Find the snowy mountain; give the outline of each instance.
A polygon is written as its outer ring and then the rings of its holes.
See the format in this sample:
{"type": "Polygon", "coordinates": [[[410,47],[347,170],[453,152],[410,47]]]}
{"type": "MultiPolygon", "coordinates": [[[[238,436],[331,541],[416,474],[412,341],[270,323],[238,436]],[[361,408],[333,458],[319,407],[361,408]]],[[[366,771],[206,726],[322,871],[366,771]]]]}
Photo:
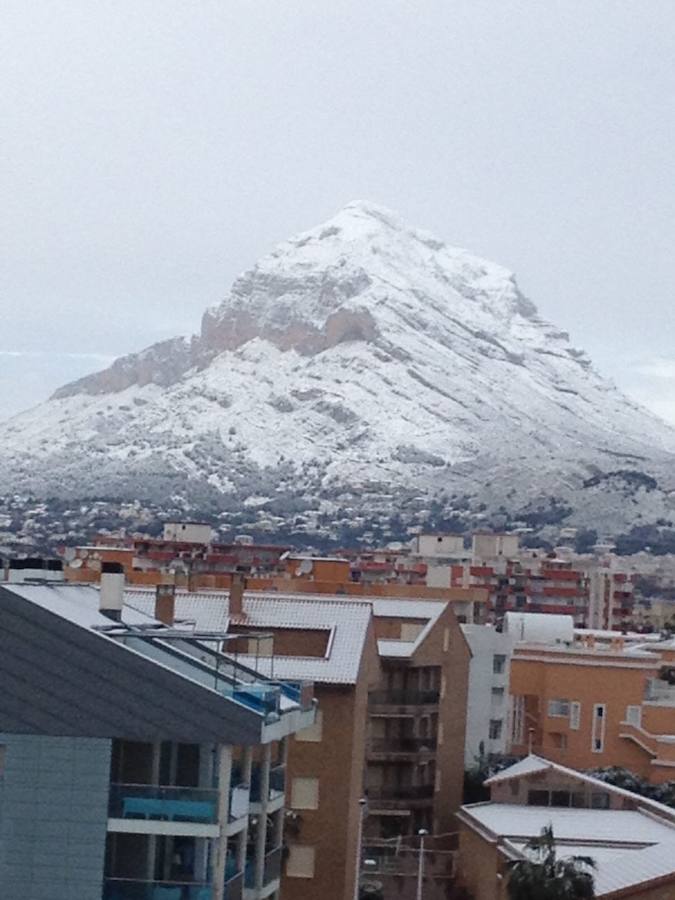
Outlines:
{"type": "Polygon", "coordinates": [[[598,375],[583,352],[570,346],[567,334],[541,319],[508,270],[404,225],[394,214],[370,204],[353,203],[323,225],[284,242],[236,280],[224,302],[204,313],[200,335],[160,343],[58,390],[49,401],[9,421],[0,436],[0,492],[76,500],[95,497],[104,502],[131,500],[220,517],[225,526],[237,512],[236,523],[276,530],[288,521],[301,532],[334,534],[337,521],[367,533],[372,524],[423,522],[432,512],[438,521],[494,522],[495,516],[540,527],[581,524],[614,534],[640,521],[675,518],[675,432],[598,375]]]}

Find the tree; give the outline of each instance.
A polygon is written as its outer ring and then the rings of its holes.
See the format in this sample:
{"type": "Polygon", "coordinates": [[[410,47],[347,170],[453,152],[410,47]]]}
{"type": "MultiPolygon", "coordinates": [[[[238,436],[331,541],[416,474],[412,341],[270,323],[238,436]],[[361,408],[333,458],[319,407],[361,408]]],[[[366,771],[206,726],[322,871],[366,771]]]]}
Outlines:
{"type": "Polygon", "coordinates": [[[528,858],[514,861],[510,865],[510,874],[507,888],[509,900],[589,900],[595,896],[593,871],[596,863],[590,857],[574,856],[558,859],[556,852],[552,826],[543,828],[540,836],[529,841],[526,847],[528,858]]]}

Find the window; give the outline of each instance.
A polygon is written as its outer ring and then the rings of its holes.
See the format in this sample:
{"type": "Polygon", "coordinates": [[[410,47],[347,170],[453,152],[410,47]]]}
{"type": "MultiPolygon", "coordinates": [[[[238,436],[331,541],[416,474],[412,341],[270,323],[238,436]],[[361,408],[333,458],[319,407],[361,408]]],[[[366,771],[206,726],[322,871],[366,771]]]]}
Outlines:
{"type": "Polygon", "coordinates": [[[288,847],[288,855],[286,865],[286,875],[290,877],[307,878],[313,878],[315,867],[315,849],[312,845],[290,844],[288,847]]]}
{"type": "Polygon", "coordinates": [[[551,796],[551,806],[560,807],[569,807],[571,804],[571,795],[569,791],[559,790],[557,791],[552,791],[551,796]]]}
{"type": "Polygon", "coordinates": [[[528,793],[528,805],[537,806],[549,806],[549,792],[544,790],[530,790],[528,793]]]}
{"type": "Polygon", "coordinates": [[[493,674],[503,674],[505,671],[506,660],[506,656],[501,654],[495,654],[493,657],[493,674]]]}
{"type": "Polygon", "coordinates": [[[492,740],[500,740],[502,733],[502,719],[491,719],[489,727],[489,738],[492,740]]]}
{"type": "Polygon", "coordinates": [[[549,701],[548,706],[548,717],[570,717],[570,701],[566,699],[554,699],[549,701]]]}
{"type": "Polygon", "coordinates": [[[293,809],[305,809],[307,810],[318,809],[319,803],[319,782],[318,778],[310,777],[297,777],[292,779],[290,807],[293,809]]]}
{"type": "Polygon", "coordinates": [[[503,702],[504,698],[504,687],[493,687],[491,690],[492,700],[492,704],[496,706],[500,706],[503,702]]]}
{"type": "Polygon", "coordinates": [[[449,627],[444,629],[443,648],[443,652],[448,652],[450,648],[450,631],[449,627]]]}
{"type": "Polygon", "coordinates": [[[603,792],[601,793],[593,793],[591,796],[591,808],[596,809],[609,809],[609,794],[603,792]]]}
{"type": "Polygon", "coordinates": [[[322,710],[317,710],[314,724],[296,733],[295,738],[296,741],[305,742],[321,742],[322,738],[322,710]]]}
{"type": "Polygon", "coordinates": [[[593,708],[591,748],[592,752],[597,753],[602,753],[604,749],[606,718],[606,704],[595,704],[593,708]]]}
{"type": "Polygon", "coordinates": [[[570,728],[573,730],[579,730],[580,725],[581,707],[581,703],[577,701],[573,701],[570,705],[570,728]]]}

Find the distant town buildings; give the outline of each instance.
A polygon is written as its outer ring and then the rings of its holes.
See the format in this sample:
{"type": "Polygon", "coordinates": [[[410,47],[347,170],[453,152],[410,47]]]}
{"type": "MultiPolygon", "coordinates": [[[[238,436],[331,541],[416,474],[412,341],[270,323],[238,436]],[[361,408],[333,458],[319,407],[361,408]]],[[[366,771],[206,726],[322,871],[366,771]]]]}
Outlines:
{"type": "MultiPolygon", "coordinates": [[[[110,761],[105,780],[96,774],[100,802],[88,826],[103,836],[82,880],[64,882],[82,900],[132,900],[174,896],[194,900],[313,900],[318,897],[352,900],[366,856],[392,890],[415,875],[420,830],[428,834],[434,850],[432,900],[463,881],[477,900],[504,900],[505,865],[521,851],[513,831],[477,808],[463,807],[459,851],[456,840],[465,769],[483,768],[509,756],[537,762],[534,770],[491,782],[494,802],[530,806],[541,796],[529,782],[556,780],[547,795],[550,807],[563,806],[562,771],[623,767],[654,786],[670,780],[675,763],[675,646],[667,636],[651,632],[650,608],[634,601],[638,573],[607,555],[521,549],[517,534],[443,535],[419,534],[408,545],[339,551],[323,556],[255,542],[245,534],[222,544],[206,523],[168,522],[161,537],[102,535],[76,547],[64,547],[61,560],[9,559],[0,586],[0,668],[11,687],[0,707],[0,740],[6,775],[0,818],[0,877],[19,878],[21,844],[3,812],[15,803],[39,818],[39,798],[31,793],[21,759],[63,753],[79,762],[64,775],[69,784],[88,783],[85,741],[102,740],[95,753],[110,761]],[[176,719],[194,720],[215,702],[224,703],[221,732],[181,732],[176,719]],[[262,717],[263,727],[237,731],[240,705],[262,717]],[[63,727],[45,698],[58,668],[54,710],[70,703],[63,727]],[[141,688],[130,687],[139,680],[156,686],[156,709],[141,688]],[[195,808],[216,804],[209,821],[192,820],[195,808]],[[25,667],[36,687],[22,695],[25,667]],[[127,724],[130,706],[145,725],[127,724]],[[480,842],[488,832],[497,835],[487,851],[480,842]],[[102,698],[109,681],[110,711],[102,698]]],[[[596,810],[592,788],[568,789],[569,808],[596,810]]],[[[77,840],[45,833],[46,846],[78,860],[77,840]]],[[[42,900],[40,874],[22,900],[42,900]]],[[[30,839],[31,854],[43,836],[42,825],[30,839]]]]}

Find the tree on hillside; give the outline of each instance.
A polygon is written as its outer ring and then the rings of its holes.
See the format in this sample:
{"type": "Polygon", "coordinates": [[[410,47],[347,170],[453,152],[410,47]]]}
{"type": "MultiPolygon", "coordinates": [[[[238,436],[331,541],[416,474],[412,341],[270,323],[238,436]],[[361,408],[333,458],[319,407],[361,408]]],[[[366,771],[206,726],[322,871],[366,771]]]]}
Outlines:
{"type": "Polygon", "coordinates": [[[552,826],[543,829],[540,836],[529,841],[526,846],[527,858],[511,862],[507,888],[509,900],[590,900],[595,897],[593,870],[596,864],[590,857],[574,856],[558,859],[556,851],[552,826]]]}

